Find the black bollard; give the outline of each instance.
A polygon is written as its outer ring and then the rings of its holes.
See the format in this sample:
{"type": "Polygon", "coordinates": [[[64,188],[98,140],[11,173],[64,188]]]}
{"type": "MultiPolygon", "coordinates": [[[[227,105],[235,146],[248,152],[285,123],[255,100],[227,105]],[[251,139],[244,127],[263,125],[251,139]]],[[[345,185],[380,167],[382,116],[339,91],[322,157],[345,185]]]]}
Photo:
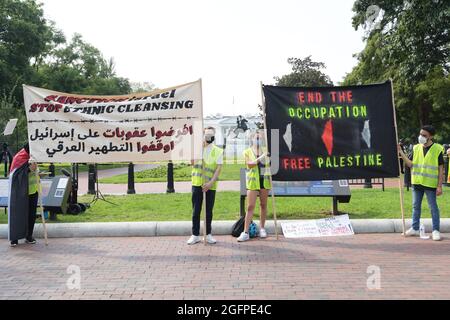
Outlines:
{"type": "Polygon", "coordinates": [[[4,177],[6,178],[8,175],[9,168],[8,167],[12,162],[12,157],[8,149],[8,147],[7,143],[3,143],[3,148],[2,153],[0,156],[0,164],[3,159],[4,163],[4,177]]]}
{"type": "Polygon", "coordinates": [[[93,164],[89,164],[88,167],[88,194],[94,195],[95,194],[96,194],[95,188],[96,178],[96,172],[95,165],[93,164]]]}
{"type": "MultiPolygon", "coordinates": [[[[405,172],[404,181],[408,192],[412,186],[412,181],[411,168],[406,165],[402,159],[402,164],[404,164],[404,174],[405,172]]],[[[412,159],[413,150],[414,146],[413,144],[409,144],[406,148],[406,153],[408,157],[412,159]]]]}
{"type": "Polygon", "coordinates": [[[174,184],[174,169],[173,162],[171,161],[169,161],[167,169],[167,188],[166,193],[175,193],[174,184]]]}
{"type": "Polygon", "coordinates": [[[369,178],[370,179],[365,179],[364,186],[364,188],[370,189],[368,188],[373,188],[371,179],[369,178]]]}
{"type": "Polygon", "coordinates": [[[52,162],[49,166],[49,172],[50,172],[49,176],[51,177],[55,177],[55,166],[52,162]]]}
{"type": "Polygon", "coordinates": [[[411,187],[411,168],[407,166],[405,166],[404,171],[404,184],[408,192],[411,187]]]}
{"type": "Polygon", "coordinates": [[[70,197],[70,203],[77,204],[78,200],[78,178],[79,176],[78,171],[79,167],[78,163],[73,163],[72,166],[72,172],[71,176],[72,180],[72,189],[70,197]]]}
{"type": "Polygon", "coordinates": [[[128,168],[128,187],[127,194],[134,194],[136,193],[135,189],[134,176],[134,165],[133,163],[129,163],[128,168]]]}

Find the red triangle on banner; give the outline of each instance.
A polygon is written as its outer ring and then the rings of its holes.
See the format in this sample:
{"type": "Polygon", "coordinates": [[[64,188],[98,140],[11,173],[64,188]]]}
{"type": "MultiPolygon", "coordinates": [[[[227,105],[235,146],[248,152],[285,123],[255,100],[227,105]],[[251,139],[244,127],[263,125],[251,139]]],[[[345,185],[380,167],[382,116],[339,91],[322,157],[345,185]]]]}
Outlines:
{"type": "Polygon", "coordinates": [[[323,141],[325,145],[329,155],[331,156],[333,151],[333,130],[332,121],[330,120],[326,123],[322,136],[322,141],[323,141]]]}

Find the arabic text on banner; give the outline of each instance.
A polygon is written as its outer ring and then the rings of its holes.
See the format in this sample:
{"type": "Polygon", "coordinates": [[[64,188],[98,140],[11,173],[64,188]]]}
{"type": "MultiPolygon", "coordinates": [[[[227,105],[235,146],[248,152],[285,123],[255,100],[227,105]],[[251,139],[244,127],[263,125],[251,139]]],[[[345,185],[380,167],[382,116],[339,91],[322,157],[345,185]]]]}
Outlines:
{"type": "Polygon", "coordinates": [[[203,119],[201,88],[201,80],[194,82],[166,89],[151,92],[121,96],[88,96],[62,93],[24,85],[24,96],[28,127],[28,134],[31,156],[38,162],[102,163],[109,162],[142,162],[201,159],[203,119]]]}

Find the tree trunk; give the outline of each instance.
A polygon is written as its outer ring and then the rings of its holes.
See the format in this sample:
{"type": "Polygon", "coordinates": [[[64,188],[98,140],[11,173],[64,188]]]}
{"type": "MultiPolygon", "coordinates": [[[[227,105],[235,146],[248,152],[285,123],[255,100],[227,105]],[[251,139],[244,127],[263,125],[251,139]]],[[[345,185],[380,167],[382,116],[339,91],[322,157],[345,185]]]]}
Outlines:
{"type": "Polygon", "coordinates": [[[419,107],[419,115],[420,125],[422,126],[431,124],[430,123],[430,116],[432,109],[432,108],[431,104],[427,102],[423,102],[419,107]]]}

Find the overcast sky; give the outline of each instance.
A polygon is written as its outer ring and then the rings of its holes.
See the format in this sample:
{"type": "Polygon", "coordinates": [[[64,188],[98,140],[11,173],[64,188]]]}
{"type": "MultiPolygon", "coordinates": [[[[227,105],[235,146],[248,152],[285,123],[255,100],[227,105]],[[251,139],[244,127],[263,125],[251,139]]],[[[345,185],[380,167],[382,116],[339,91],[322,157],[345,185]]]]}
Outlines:
{"type": "Polygon", "coordinates": [[[217,114],[234,115],[257,112],[257,104],[261,102],[260,83],[273,84],[273,77],[289,73],[288,57],[305,57],[312,54],[312,59],[326,63],[326,72],[336,84],[355,66],[356,60],[352,55],[363,50],[362,31],[353,29],[351,22],[353,0],[261,0],[257,1],[233,0],[166,0],[162,1],[138,0],[117,1],[103,0],[41,0],[44,4],[45,16],[50,19],[70,38],[75,32],[80,33],[86,41],[99,48],[106,58],[114,57],[117,74],[132,81],[151,82],[159,88],[165,88],[203,78],[204,115],[217,114]]]}

